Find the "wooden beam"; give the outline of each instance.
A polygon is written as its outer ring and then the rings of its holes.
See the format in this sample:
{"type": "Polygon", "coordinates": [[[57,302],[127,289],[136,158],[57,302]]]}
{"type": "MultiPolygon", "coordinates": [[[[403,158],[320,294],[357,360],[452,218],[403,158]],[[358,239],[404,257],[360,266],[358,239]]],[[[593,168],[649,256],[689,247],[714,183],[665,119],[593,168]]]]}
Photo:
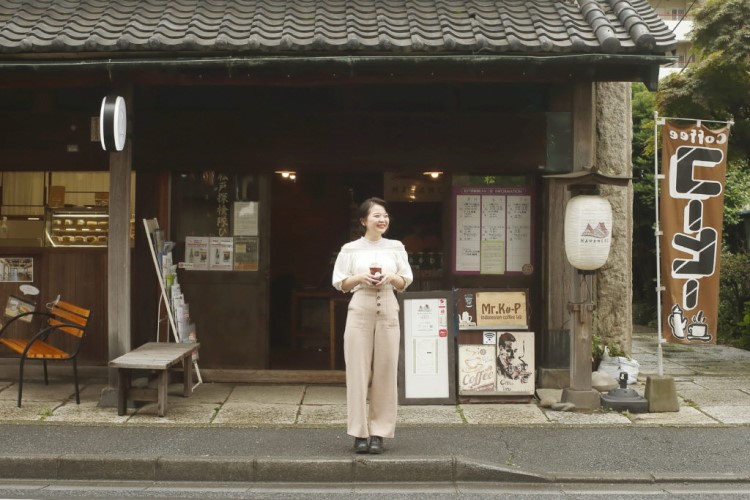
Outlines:
{"type": "MultiPolygon", "coordinates": [[[[595,103],[594,84],[589,82],[573,85],[573,137],[574,149],[573,156],[574,170],[580,170],[593,165],[595,157],[595,103]]],[[[571,359],[571,389],[578,391],[591,391],[591,359],[591,312],[584,305],[579,308],[571,311],[572,324],[571,359]]],[[[578,273],[571,269],[569,273],[571,281],[572,298],[571,302],[580,303],[586,299],[582,295],[580,277],[578,273]]]]}
{"type": "MultiPolygon", "coordinates": [[[[130,236],[132,149],[132,142],[129,136],[122,152],[109,152],[110,181],[109,192],[108,295],[108,323],[109,357],[110,361],[131,350],[131,287],[130,236]]],[[[132,110],[132,88],[127,88],[119,94],[124,96],[128,110],[132,110]]],[[[109,375],[110,387],[117,387],[117,370],[111,369],[109,375]]]]}

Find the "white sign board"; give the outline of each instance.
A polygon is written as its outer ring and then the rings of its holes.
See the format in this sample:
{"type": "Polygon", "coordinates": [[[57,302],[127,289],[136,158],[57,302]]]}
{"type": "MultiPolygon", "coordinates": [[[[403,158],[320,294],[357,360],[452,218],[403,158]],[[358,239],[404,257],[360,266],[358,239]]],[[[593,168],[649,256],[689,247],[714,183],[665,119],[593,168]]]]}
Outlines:
{"type": "Polygon", "coordinates": [[[399,371],[399,394],[400,404],[455,404],[454,334],[453,329],[453,305],[450,299],[450,292],[408,292],[399,295],[401,306],[402,347],[399,371]]]}

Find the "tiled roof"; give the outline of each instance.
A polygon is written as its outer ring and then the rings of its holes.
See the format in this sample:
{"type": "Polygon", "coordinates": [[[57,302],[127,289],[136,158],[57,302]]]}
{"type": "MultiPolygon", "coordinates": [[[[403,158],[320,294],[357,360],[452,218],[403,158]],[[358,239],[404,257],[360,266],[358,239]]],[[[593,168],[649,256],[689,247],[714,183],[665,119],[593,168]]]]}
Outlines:
{"type": "Polygon", "coordinates": [[[645,0],[263,0],[0,0],[0,53],[108,52],[114,58],[119,53],[178,52],[269,54],[302,51],[369,54],[406,53],[424,53],[575,54],[580,53],[663,54],[676,46],[676,39],[645,0]]]}

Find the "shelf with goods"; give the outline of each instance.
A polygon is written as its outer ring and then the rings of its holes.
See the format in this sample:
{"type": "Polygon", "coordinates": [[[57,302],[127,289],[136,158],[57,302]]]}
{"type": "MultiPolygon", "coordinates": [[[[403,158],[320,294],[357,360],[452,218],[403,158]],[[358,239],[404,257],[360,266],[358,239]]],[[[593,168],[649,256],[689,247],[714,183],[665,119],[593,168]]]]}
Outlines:
{"type": "MultiPolygon", "coordinates": [[[[172,259],[172,249],[175,243],[164,240],[164,233],[159,227],[157,219],[143,219],[144,226],[148,241],[153,263],[160,289],[160,294],[156,336],[156,342],[160,341],[161,322],[167,320],[167,341],[169,341],[169,331],[171,330],[174,342],[197,342],[197,335],[195,329],[195,324],[190,321],[188,305],[185,301],[177,280],[176,267],[172,259]],[[161,309],[163,302],[166,313],[166,318],[162,318],[161,309]]],[[[194,370],[198,380],[194,388],[202,383],[202,379],[198,364],[198,351],[194,351],[192,359],[194,370]]]]}
{"type": "Polygon", "coordinates": [[[109,230],[109,217],[106,208],[94,207],[90,208],[84,207],[66,209],[48,209],[46,220],[46,240],[47,244],[54,247],[59,246],[79,246],[83,247],[100,246],[106,246],[108,242],[109,230]]]}
{"type": "MultiPolygon", "coordinates": [[[[47,246],[56,247],[107,247],[109,238],[109,220],[108,207],[74,207],[62,209],[53,208],[47,209],[45,225],[45,242],[47,246]]],[[[130,218],[130,236],[131,246],[134,242],[134,217],[130,218]]]]}

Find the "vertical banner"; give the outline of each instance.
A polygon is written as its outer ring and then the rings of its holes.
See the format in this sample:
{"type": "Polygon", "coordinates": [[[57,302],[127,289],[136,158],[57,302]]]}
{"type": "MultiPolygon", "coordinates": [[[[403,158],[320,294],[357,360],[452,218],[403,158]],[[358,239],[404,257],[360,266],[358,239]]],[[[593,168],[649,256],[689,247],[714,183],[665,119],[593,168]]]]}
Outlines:
{"type": "Polygon", "coordinates": [[[710,130],[697,121],[683,128],[666,122],[662,131],[662,160],[664,179],[661,189],[660,206],[660,224],[663,233],[661,267],[664,282],[662,331],[666,341],[679,343],[716,343],[719,293],[719,270],[721,249],[726,158],[729,128],[710,130]]]}

